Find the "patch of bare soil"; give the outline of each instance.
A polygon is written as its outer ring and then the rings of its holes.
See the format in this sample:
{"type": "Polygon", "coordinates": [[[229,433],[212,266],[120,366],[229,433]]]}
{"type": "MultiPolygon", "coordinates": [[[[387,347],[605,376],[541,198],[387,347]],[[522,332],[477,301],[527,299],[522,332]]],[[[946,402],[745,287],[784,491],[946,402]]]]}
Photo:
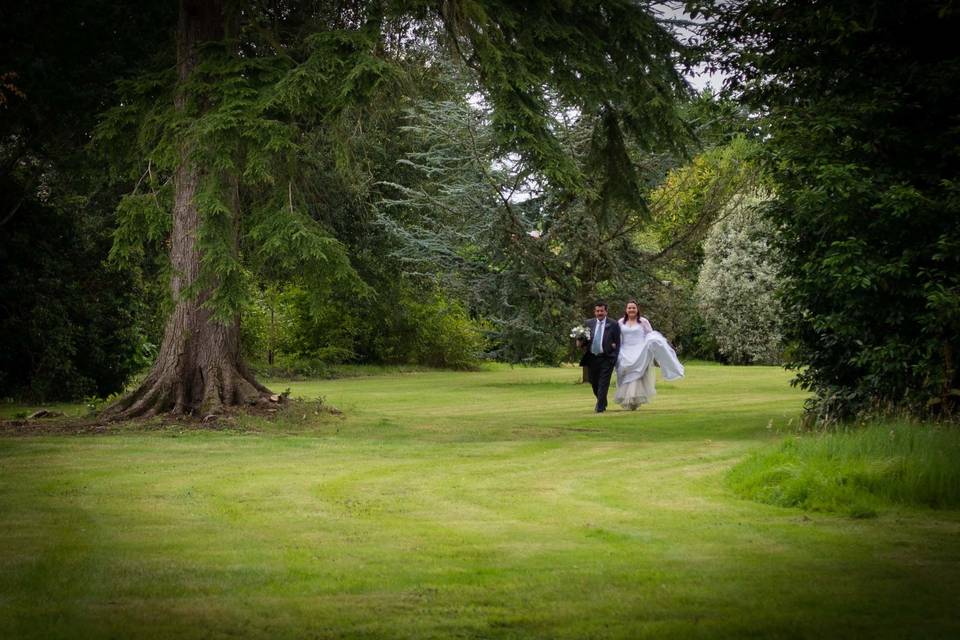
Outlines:
{"type": "Polygon", "coordinates": [[[45,435],[95,435],[161,431],[232,431],[255,433],[262,431],[258,425],[290,421],[303,422],[309,416],[341,416],[341,411],[320,401],[285,401],[275,404],[261,404],[227,409],[220,413],[207,415],[163,414],[155,417],[124,420],[105,420],[98,416],[68,417],[48,412],[39,412],[27,418],[0,421],[0,437],[38,436],[45,435]]]}

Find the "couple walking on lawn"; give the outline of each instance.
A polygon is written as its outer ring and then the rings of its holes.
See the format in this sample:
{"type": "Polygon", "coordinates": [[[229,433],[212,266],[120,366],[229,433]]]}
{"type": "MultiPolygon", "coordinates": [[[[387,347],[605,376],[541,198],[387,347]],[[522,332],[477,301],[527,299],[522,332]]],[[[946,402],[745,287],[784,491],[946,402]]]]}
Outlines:
{"type": "Polygon", "coordinates": [[[684,368],[677,358],[675,351],[661,333],[654,330],[647,319],[639,315],[639,307],[635,299],[626,303],[623,317],[616,322],[608,318],[608,305],[604,302],[597,302],[594,307],[594,318],[586,323],[587,333],[577,340],[579,346],[585,351],[579,365],[588,367],[591,384],[596,400],[595,412],[600,413],[606,411],[608,390],[613,370],[617,370],[617,383],[614,401],[626,409],[635,410],[642,404],[651,401],[656,392],[654,362],[658,363],[665,381],[683,378],[684,368]]]}

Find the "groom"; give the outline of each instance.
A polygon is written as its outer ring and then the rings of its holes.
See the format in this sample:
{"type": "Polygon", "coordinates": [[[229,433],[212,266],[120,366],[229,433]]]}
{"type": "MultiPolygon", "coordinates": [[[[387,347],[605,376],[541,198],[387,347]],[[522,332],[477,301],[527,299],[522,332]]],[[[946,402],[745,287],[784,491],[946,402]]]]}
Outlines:
{"type": "Polygon", "coordinates": [[[594,412],[601,413],[606,410],[608,390],[612,373],[615,367],[620,345],[620,328],[618,323],[607,318],[608,308],[606,302],[598,301],[594,307],[594,319],[587,322],[587,327],[590,333],[590,340],[581,342],[581,346],[586,348],[579,365],[588,367],[593,392],[597,400],[594,412]]]}

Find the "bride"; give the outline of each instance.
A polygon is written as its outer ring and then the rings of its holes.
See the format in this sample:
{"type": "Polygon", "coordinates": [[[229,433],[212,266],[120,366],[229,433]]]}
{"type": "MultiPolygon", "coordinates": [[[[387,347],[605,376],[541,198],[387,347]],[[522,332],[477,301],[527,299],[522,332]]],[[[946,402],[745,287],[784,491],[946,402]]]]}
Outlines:
{"type": "Polygon", "coordinates": [[[629,410],[635,410],[642,404],[651,401],[656,392],[655,385],[655,371],[652,365],[654,359],[660,367],[663,380],[681,379],[684,375],[684,368],[677,358],[675,351],[661,333],[653,330],[648,320],[640,315],[636,300],[631,300],[626,304],[624,316],[619,321],[621,332],[621,346],[616,366],[617,378],[617,386],[614,401],[629,410]]]}

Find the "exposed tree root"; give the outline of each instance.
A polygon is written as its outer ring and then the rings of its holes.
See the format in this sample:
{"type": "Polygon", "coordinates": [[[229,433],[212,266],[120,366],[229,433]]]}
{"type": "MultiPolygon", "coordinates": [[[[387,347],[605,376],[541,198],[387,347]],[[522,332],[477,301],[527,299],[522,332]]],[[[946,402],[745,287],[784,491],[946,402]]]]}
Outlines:
{"type": "Polygon", "coordinates": [[[174,371],[157,371],[156,367],[136,390],[108,408],[101,415],[102,419],[115,420],[149,417],[164,413],[205,416],[222,414],[229,407],[274,404],[281,400],[239,367],[224,364],[209,369],[197,368],[189,375],[179,375],[174,371]]]}
{"type": "Polygon", "coordinates": [[[137,389],[103,411],[101,418],[107,420],[119,420],[148,417],[166,413],[204,417],[221,414],[229,408],[265,404],[275,404],[283,400],[257,381],[241,360],[239,345],[239,322],[222,323],[212,319],[196,302],[183,301],[175,310],[168,324],[158,357],[147,377],[137,389]]]}

